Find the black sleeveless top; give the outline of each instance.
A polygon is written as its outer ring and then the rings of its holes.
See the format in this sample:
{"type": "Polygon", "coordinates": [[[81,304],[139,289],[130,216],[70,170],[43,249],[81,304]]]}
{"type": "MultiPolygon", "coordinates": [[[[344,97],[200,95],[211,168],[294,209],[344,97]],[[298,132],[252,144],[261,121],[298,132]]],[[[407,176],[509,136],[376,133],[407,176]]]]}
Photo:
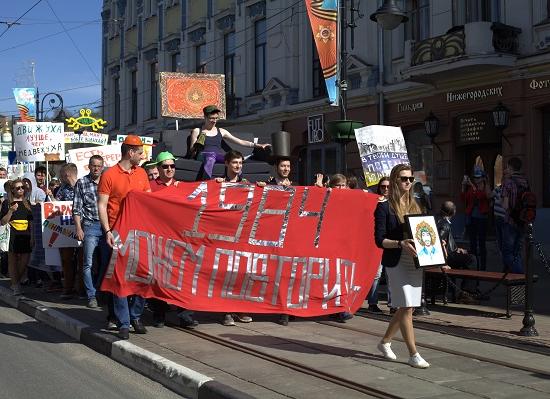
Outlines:
{"type": "Polygon", "coordinates": [[[217,128],[217,133],[215,136],[211,136],[205,135],[205,139],[203,152],[214,152],[216,153],[221,152],[222,148],[221,146],[222,140],[222,136],[221,132],[219,128],[217,128]]]}

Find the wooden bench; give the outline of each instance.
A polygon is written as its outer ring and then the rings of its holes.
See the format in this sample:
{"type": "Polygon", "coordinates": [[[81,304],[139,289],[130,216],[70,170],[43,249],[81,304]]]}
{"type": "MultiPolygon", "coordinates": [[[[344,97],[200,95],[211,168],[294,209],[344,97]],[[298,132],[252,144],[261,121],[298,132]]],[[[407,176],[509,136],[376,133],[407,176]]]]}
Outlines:
{"type": "MultiPolygon", "coordinates": [[[[496,283],[500,282],[506,289],[506,317],[511,318],[510,308],[511,304],[511,289],[515,286],[525,286],[527,281],[525,274],[508,273],[471,270],[455,269],[443,270],[439,268],[425,268],[425,274],[426,280],[438,276],[443,277],[445,275],[451,278],[453,277],[470,280],[491,282],[496,283]]],[[[431,301],[433,305],[435,302],[435,290],[432,289],[431,296],[431,301]]],[[[538,281],[538,275],[533,275],[533,282],[538,281]]],[[[445,280],[445,286],[447,283],[445,280]]]]}

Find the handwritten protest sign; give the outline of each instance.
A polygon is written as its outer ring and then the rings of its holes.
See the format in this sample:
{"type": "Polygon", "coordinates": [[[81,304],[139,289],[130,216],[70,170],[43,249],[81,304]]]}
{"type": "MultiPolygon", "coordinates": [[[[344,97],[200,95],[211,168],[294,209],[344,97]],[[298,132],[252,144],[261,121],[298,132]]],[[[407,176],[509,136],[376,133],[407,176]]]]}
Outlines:
{"type": "Polygon", "coordinates": [[[121,159],[121,146],[118,144],[112,144],[110,145],[72,149],[68,151],[70,162],[76,164],[78,169],[78,177],[81,178],[89,173],[89,159],[94,155],[99,155],[103,157],[105,168],[113,166],[121,159]]]}
{"type": "Polygon", "coordinates": [[[15,135],[14,146],[17,156],[18,162],[31,161],[45,161],[45,154],[59,154],[59,160],[65,160],[65,154],[64,129],[64,123],[38,122],[25,122],[15,124],[15,135]]]}
{"type": "Polygon", "coordinates": [[[108,145],[109,135],[101,133],[96,132],[84,131],[80,133],[70,132],[65,132],[64,140],[66,144],[73,143],[87,144],[102,145],[108,145]]]}
{"type": "Polygon", "coordinates": [[[218,183],[211,182],[183,183],[155,193],[131,191],[124,201],[120,216],[112,230],[116,243],[102,288],[123,297],[132,294],[156,298],[188,309],[221,312],[286,313],[305,317],[346,311],[355,312],[362,304],[380,264],[381,250],[374,243],[374,212],[378,196],[358,190],[330,190],[308,187],[258,186],[239,183],[218,183]]]}
{"type": "MultiPolygon", "coordinates": [[[[153,137],[147,136],[139,136],[143,143],[145,144],[143,148],[144,149],[145,157],[146,160],[151,160],[152,156],[152,149],[154,141],[153,137]]],[[[128,135],[117,135],[116,141],[121,144],[127,136],[128,135]]]]}
{"type": "Polygon", "coordinates": [[[74,222],[72,214],[72,201],[57,201],[53,202],[45,202],[41,204],[42,220],[42,242],[44,248],[77,247],[81,245],[76,236],[74,222]]]}
{"type": "Polygon", "coordinates": [[[403,163],[409,163],[407,150],[401,128],[392,126],[372,125],[354,130],[367,186],[373,186],[377,184],[382,177],[389,175],[393,166],[403,163]]]}

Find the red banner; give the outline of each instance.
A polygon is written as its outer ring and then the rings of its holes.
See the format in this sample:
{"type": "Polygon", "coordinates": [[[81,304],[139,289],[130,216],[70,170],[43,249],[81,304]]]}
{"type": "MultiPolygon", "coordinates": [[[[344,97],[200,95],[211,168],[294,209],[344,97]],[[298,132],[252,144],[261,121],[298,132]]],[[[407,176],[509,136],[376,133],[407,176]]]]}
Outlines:
{"type": "Polygon", "coordinates": [[[116,243],[102,288],[121,296],[136,294],[146,297],[154,297],[188,309],[221,312],[286,313],[298,316],[313,316],[344,311],[355,312],[362,304],[369,290],[381,259],[381,252],[374,244],[374,211],[378,196],[358,190],[329,190],[312,187],[257,186],[237,183],[217,183],[211,182],[183,183],[155,193],[130,192],[123,205],[121,216],[113,229],[116,243]]]}

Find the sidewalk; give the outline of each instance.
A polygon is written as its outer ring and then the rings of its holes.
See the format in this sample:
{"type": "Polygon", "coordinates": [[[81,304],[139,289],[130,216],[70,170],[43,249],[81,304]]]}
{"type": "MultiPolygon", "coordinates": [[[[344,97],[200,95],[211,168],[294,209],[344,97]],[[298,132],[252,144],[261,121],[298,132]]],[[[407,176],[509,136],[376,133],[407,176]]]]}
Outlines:
{"type": "MultiPolygon", "coordinates": [[[[414,370],[402,362],[387,362],[379,357],[375,349],[379,336],[387,326],[386,315],[381,322],[375,316],[357,317],[345,325],[356,328],[356,332],[314,322],[327,319],[300,319],[286,327],[275,324],[276,316],[258,315],[253,323],[230,328],[221,326],[216,316],[201,313],[197,316],[201,322],[198,330],[297,361],[390,391],[400,397],[414,398],[459,397],[476,397],[482,389],[479,378],[497,379],[491,388],[529,397],[547,397],[550,393],[550,380],[514,369],[512,379],[509,368],[477,362],[475,367],[483,367],[482,371],[463,364],[468,358],[428,349],[430,344],[470,351],[510,363],[523,364],[528,357],[530,364],[550,372],[546,349],[550,348],[550,316],[536,315],[539,337],[524,338],[515,334],[521,327],[522,312],[514,311],[511,319],[504,318],[502,309],[481,306],[449,305],[432,307],[432,315],[415,318],[419,345],[424,342],[422,352],[433,363],[429,371],[414,370]],[[504,343],[529,344],[534,353],[488,344],[482,337],[483,333],[496,337],[504,343]],[[422,329],[423,324],[460,330],[464,335],[458,337],[422,329]],[[370,336],[359,332],[366,330],[376,332],[370,336]],[[520,383],[511,382],[517,375],[520,383]]],[[[276,398],[369,397],[356,391],[332,384],[250,355],[222,347],[193,335],[168,327],[160,329],[150,327],[150,312],[146,312],[144,320],[149,332],[145,335],[131,334],[130,341],[120,341],[110,332],[104,331],[106,312],[86,308],[84,300],[59,301],[59,295],[46,293],[39,289],[28,289],[25,297],[13,297],[8,288],[8,280],[0,282],[0,300],[61,331],[78,341],[166,386],[185,397],[196,398],[276,398]]],[[[406,351],[402,342],[395,342],[396,353],[403,355],[406,351]]],[[[175,313],[171,312],[168,320],[176,324],[175,313]]]]}

